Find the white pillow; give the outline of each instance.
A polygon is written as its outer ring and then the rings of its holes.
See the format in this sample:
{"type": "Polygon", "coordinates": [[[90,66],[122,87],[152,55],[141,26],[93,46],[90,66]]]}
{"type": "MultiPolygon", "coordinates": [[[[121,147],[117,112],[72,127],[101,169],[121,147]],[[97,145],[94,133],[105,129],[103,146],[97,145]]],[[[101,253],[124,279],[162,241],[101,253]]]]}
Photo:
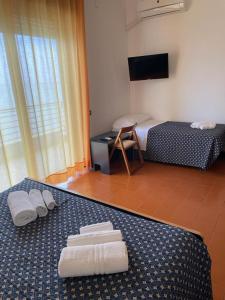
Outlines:
{"type": "Polygon", "coordinates": [[[130,115],[125,115],[114,121],[113,126],[113,131],[119,131],[122,127],[126,127],[131,126],[137,123],[138,124],[145,121],[149,119],[151,119],[150,115],[146,114],[128,114],[130,115]]]}

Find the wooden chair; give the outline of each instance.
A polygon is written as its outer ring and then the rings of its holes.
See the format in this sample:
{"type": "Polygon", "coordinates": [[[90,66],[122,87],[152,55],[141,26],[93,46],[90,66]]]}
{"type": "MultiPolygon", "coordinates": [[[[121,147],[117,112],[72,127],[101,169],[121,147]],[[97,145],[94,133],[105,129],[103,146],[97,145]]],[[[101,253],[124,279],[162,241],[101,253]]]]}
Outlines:
{"type": "Polygon", "coordinates": [[[121,128],[116,138],[112,149],[110,155],[110,161],[116,149],[118,149],[122,151],[122,153],[125,163],[128,174],[131,176],[134,170],[131,170],[128,159],[126,154],[126,150],[136,147],[137,148],[140,161],[140,163],[142,166],[144,162],[143,157],[141,152],[139,143],[135,129],[136,123],[135,125],[121,128]],[[130,135],[130,139],[124,139],[123,140],[122,135],[126,133],[129,133],[130,135]]]}

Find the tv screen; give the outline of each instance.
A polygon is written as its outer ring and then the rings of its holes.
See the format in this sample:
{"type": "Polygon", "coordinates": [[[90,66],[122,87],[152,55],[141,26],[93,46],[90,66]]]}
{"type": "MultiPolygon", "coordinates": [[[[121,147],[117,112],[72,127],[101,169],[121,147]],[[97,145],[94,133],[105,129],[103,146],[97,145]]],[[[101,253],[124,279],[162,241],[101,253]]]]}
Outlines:
{"type": "Polygon", "coordinates": [[[168,56],[168,52],[163,54],[149,55],[145,56],[133,57],[128,58],[129,70],[130,76],[130,80],[133,81],[142,80],[153,79],[168,78],[169,76],[168,56]]]}

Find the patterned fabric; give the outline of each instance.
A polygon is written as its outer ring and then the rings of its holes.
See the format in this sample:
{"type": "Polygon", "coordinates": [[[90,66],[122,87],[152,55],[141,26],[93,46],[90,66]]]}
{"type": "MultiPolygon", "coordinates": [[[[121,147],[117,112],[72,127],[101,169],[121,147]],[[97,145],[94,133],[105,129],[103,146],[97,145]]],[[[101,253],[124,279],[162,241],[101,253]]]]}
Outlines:
{"type": "Polygon", "coordinates": [[[212,298],[210,273],[211,263],[206,247],[200,238],[184,230],[156,222],[83,198],[44,185],[27,179],[12,188],[0,194],[0,210],[1,214],[0,223],[0,299],[79,299],[179,299],[184,300],[199,299],[206,300],[212,298]],[[115,229],[121,229],[128,248],[129,260],[129,271],[127,272],[109,275],[62,279],[58,277],[57,266],[61,250],[66,244],[67,235],[78,233],[80,227],[88,224],[112,220],[115,229]],[[13,225],[8,207],[6,202],[9,191],[22,190],[28,191],[33,188],[42,190],[46,188],[52,192],[59,206],[49,213],[46,217],[38,219],[32,223],[22,228],[17,228],[13,225]]]}
{"type": "Polygon", "coordinates": [[[218,124],[215,129],[206,130],[194,129],[190,127],[190,123],[178,122],[166,122],[148,130],[147,147],[145,155],[147,159],[160,162],[196,167],[203,169],[208,169],[215,161],[225,147],[225,125],[218,124]]]}

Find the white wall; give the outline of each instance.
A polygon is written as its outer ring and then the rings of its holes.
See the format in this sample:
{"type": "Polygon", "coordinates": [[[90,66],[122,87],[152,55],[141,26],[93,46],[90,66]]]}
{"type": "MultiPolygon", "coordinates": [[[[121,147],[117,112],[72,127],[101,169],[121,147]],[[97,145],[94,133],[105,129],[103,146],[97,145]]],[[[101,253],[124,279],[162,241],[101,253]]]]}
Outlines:
{"type": "Polygon", "coordinates": [[[127,37],[127,33],[125,29],[125,8],[123,0],[85,0],[86,33],[87,39],[89,76],[90,94],[90,103],[92,112],[91,121],[91,136],[102,133],[112,128],[112,123],[115,119],[129,111],[129,80],[127,62],[127,50],[128,44],[127,37]]]}
{"type": "MultiPolygon", "coordinates": [[[[210,119],[220,122],[225,123],[225,0],[189,0],[189,12],[148,19],[141,23],[128,32],[128,50],[129,56],[134,56],[166,52],[170,54],[170,78],[168,79],[143,81],[130,83],[130,107],[132,112],[138,111],[151,113],[154,118],[161,120],[179,120],[188,121],[206,119],[210,119]]],[[[128,23],[134,20],[136,12],[136,0],[125,0],[126,4],[127,18],[128,23]]]]}

